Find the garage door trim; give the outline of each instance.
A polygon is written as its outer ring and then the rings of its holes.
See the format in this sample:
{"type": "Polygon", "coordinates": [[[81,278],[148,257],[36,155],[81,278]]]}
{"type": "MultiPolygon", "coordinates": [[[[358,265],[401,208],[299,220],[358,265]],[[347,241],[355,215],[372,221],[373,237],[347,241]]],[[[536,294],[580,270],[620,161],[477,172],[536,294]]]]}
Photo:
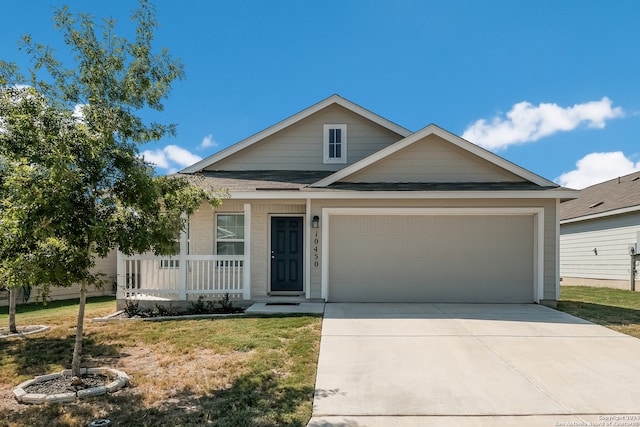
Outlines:
{"type": "Polygon", "coordinates": [[[322,208],[322,263],[321,296],[325,301],[329,301],[329,234],[332,216],[357,215],[361,216],[370,215],[387,216],[446,215],[459,215],[463,216],[476,215],[489,215],[493,216],[506,215],[522,215],[534,217],[533,255],[534,275],[534,293],[537,303],[544,299],[544,207],[465,207],[463,208],[322,208]]]}

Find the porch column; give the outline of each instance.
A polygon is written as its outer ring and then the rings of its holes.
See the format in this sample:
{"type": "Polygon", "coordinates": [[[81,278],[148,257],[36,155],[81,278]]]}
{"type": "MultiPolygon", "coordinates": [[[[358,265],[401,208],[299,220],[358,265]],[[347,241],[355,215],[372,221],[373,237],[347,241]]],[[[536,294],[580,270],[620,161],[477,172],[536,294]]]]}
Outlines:
{"type": "Polygon", "coordinates": [[[187,277],[188,268],[187,264],[188,246],[188,238],[189,220],[187,217],[186,229],[182,231],[181,230],[179,244],[180,242],[180,251],[178,256],[179,266],[180,289],[179,290],[179,300],[185,301],[187,298],[187,283],[188,275],[187,277]]]}
{"type": "Polygon", "coordinates": [[[126,294],[125,285],[126,287],[126,271],[125,260],[123,254],[118,250],[116,250],[117,255],[116,264],[117,269],[116,280],[116,299],[121,300],[125,298],[126,294]]]}
{"type": "Polygon", "coordinates": [[[251,300],[251,227],[252,220],[251,215],[251,204],[244,204],[244,252],[243,275],[243,300],[251,300]]]}

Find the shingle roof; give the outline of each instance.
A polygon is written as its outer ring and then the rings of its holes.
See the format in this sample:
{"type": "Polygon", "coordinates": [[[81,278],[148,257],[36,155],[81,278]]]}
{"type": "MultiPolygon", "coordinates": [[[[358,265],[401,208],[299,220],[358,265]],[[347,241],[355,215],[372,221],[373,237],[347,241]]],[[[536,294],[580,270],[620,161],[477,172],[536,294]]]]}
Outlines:
{"type": "Polygon", "coordinates": [[[588,187],[582,190],[578,199],[563,202],[560,207],[560,219],[564,220],[578,218],[584,216],[592,215],[640,205],[640,171],[588,187]]]}
{"type": "Polygon", "coordinates": [[[197,174],[177,174],[202,187],[212,190],[226,190],[230,192],[291,191],[302,190],[316,192],[355,191],[494,191],[567,190],[560,187],[544,187],[528,182],[510,182],[478,183],[470,182],[448,183],[335,183],[325,187],[310,187],[308,186],[333,173],[330,171],[261,170],[263,171],[207,171],[197,174]]]}
{"type": "Polygon", "coordinates": [[[480,182],[456,182],[450,183],[446,182],[426,183],[343,183],[339,182],[330,185],[327,189],[340,190],[367,191],[513,191],[536,190],[554,190],[560,187],[544,187],[528,182],[490,182],[486,183],[480,182]]]}
{"type": "Polygon", "coordinates": [[[331,171],[321,171],[264,170],[260,171],[205,171],[201,173],[193,175],[189,174],[181,174],[179,175],[199,185],[209,189],[243,192],[266,190],[298,190],[307,186],[312,183],[324,178],[332,173],[331,171]]]}

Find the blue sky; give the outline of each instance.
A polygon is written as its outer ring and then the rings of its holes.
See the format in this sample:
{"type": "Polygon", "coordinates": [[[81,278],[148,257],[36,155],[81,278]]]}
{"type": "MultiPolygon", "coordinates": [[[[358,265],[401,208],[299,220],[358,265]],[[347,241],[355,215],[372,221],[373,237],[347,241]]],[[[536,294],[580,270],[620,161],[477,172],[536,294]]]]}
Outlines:
{"type": "MultiPolygon", "coordinates": [[[[640,169],[640,2],[633,0],[597,1],[589,0],[535,1],[319,0],[259,1],[155,0],[160,28],[156,34],[156,47],[166,47],[185,64],[187,79],[175,84],[163,113],[146,116],[178,124],[178,136],[141,147],[147,159],[156,161],[158,174],[173,172],[253,134],[335,93],[415,132],[432,122],[544,177],[577,189],[640,169]]],[[[26,0],[3,2],[0,18],[0,58],[28,65],[15,44],[22,34],[31,34],[34,39],[62,49],[62,42],[51,21],[53,7],[68,4],[72,12],[87,12],[100,17],[115,17],[122,26],[119,35],[131,36],[129,17],[138,2],[131,0],[89,1],[26,0]]]]}

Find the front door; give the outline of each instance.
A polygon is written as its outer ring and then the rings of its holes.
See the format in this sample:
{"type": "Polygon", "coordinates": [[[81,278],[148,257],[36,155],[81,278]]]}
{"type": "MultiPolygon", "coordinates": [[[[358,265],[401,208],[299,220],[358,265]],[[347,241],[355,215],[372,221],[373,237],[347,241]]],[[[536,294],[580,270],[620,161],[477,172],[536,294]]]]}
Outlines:
{"type": "Polygon", "coordinates": [[[300,217],[271,217],[271,292],[303,292],[303,219],[300,217]]]}

